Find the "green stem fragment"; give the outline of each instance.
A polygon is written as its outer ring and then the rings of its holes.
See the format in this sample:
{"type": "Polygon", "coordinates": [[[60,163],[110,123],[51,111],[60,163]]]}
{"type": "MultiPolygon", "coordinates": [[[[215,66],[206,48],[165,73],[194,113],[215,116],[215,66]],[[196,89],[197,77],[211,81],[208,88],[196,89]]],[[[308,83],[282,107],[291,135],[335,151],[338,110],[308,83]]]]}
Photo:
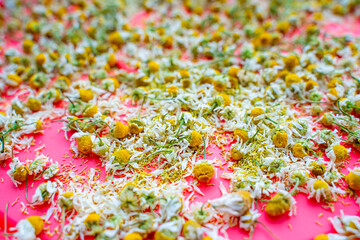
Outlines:
{"type": "Polygon", "coordinates": [[[180,122],[179,127],[175,135],[175,137],[177,137],[179,133],[184,122],[184,118],[183,120],[184,116],[184,114],[182,114],[180,120],[179,119],[180,122]]]}
{"type": "Polygon", "coordinates": [[[41,172],[39,176],[34,179],[34,181],[37,181],[44,173],[49,167],[47,167],[49,166],[45,167],[45,169],[41,172]]]}
{"type": "Polygon", "coordinates": [[[204,156],[203,158],[205,161],[206,157],[206,143],[205,138],[206,137],[202,136],[204,147],[204,156]]]}
{"type": "Polygon", "coordinates": [[[261,222],[256,220],[255,222],[261,224],[266,230],[267,231],[277,240],[281,240],[267,227],[264,223],[261,222]]]}
{"type": "Polygon", "coordinates": [[[254,139],[257,134],[258,134],[259,130],[259,128],[254,135],[243,144],[246,144],[254,139]]]}
{"type": "Polygon", "coordinates": [[[352,116],[347,113],[343,111],[340,105],[339,101],[337,101],[337,104],[340,111],[345,115],[349,117],[352,122],[352,116]]]}
{"type": "Polygon", "coordinates": [[[36,201],[32,202],[28,199],[27,189],[28,181],[28,176],[26,177],[25,186],[25,197],[26,199],[29,204],[33,204],[37,202],[36,201]]]}
{"type": "Polygon", "coordinates": [[[7,216],[9,203],[7,201],[5,210],[4,215],[4,234],[3,234],[6,239],[9,240],[7,230],[7,216]]]}
{"type": "Polygon", "coordinates": [[[277,124],[279,123],[266,116],[265,119],[266,119],[275,124],[277,124]]]}
{"type": "Polygon", "coordinates": [[[277,104],[276,104],[270,107],[265,110],[265,114],[271,109],[275,107],[280,105],[280,103],[279,103],[277,104]]]}

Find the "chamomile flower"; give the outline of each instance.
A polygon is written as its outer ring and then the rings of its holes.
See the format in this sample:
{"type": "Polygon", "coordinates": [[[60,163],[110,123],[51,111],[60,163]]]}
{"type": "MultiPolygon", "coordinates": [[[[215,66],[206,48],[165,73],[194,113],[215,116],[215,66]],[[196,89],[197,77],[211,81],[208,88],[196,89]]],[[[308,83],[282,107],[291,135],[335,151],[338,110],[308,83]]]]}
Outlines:
{"type": "Polygon", "coordinates": [[[337,217],[330,218],[330,220],[337,233],[338,233],[344,236],[351,236],[354,238],[360,238],[360,217],[356,216],[345,215],[343,211],[341,210],[340,209],[341,215],[339,216],[335,216],[337,217]]]}
{"type": "Polygon", "coordinates": [[[296,210],[295,205],[296,201],[295,200],[291,195],[290,193],[283,190],[280,190],[277,194],[270,199],[267,204],[265,209],[266,213],[270,215],[271,216],[277,216],[282,215],[287,212],[290,211],[289,216],[296,214],[296,210]]]}
{"type": "Polygon", "coordinates": [[[35,191],[35,193],[32,198],[32,202],[35,204],[42,204],[46,202],[48,202],[52,200],[54,196],[57,191],[57,186],[56,182],[47,181],[46,183],[43,183],[39,185],[35,191]]]}
{"type": "Polygon", "coordinates": [[[245,214],[250,208],[252,204],[253,200],[252,195],[248,192],[243,190],[239,190],[239,191],[231,193],[228,193],[219,198],[210,201],[210,203],[216,210],[229,216],[234,216],[239,217],[245,214]]]}
{"type": "Polygon", "coordinates": [[[54,162],[56,163],[52,163],[47,167],[49,168],[46,168],[43,174],[43,179],[45,179],[46,180],[51,178],[57,175],[60,169],[59,170],[59,166],[58,162],[54,162]]]}
{"type": "Polygon", "coordinates": [[[90,135],[83,135],[77,138],[76,137],[77,146],[80,153],[86,154],[90,154],[92,152],[93,144],[92,139],[90,135]]]}
{"type": "Polygon", "coordinates": [[[16,231],[13,236],[17,239],[26,240],[34,240],[38,239],[37,236],[43,231],[44,227],[44,220],[39,216],[31,216],[18,222],[16,226],[16,231]]]}
{"type": "Polygon", "coordinates": [[[240,217],[239,222],[239,227],[245,230],[246,231],[253,231],[258,218],[259,218],[261,214],[256,210],[250,209],[249,211],[240,217]]]}
{"type": "Polygon", "coordinates": [[[348,185],[349,188],[353,190],[360,190],[360,168],[356,167],[353,169],[349,169],[348,168],[349,172],[345,177],[345,180],[348,185]]]}
{"type": "Polygon", "coordinates": [[[72,192],[65,192],[61,194],[60,193],[58,199],[59,203],[59,206],[66,209],[66,210],[70,210],[73,209],[73,203],[74,193],[72,192]]]}
{"type": "Polygon", "coordinates": [[[28,165],[29,174],[31,175],[35,175],[41,173],[46,165],[49,159],[48,157],[42,154],[38,156],[28,165]]]}
{"type": "Polygon", "coordinates": [[[329,148],[326,153],[329,158],[334,162],[338,164],[344,162],[349,156],[350,148],[349,150],[347,149],[343,146],[339,144],[335,144],[332,146],[330,146],[330,150],[329,148]]]}
{"type": "Polygon", "coordinates": [[[129,132],[129,127],[123,123],[121,122],[116,122],[114,127],[111,130],[112,135],[116,138],[121,139],[125,137],[126,137],[129,132]]]}
{"type": "Polygon", "coordinates": [[[208,183],[212,178],[215,172],[214,166],[209,163],[205,162],[200,163],[196,164],[193,170],[193,173],[195,177],[198,181],[208,183]]]}
{"type": "Polygon", "coordinates": [[[7,175],[8,174],[15,185],[16,186],[20,184],[26,180],[28,176],[28,170],[24,163],[20,162],[19,158],[17,157],[15,157],[9,165],[10,169],[10,170],[7,171],[7,175]]]}
{"type": "Polygon", "coordinates": [[[310,179],[308,182],[307,188],[309,192],[309,197],[307,198],[315,198],[317,202],[320,202],[321,200],[326,201],[331,201],[336,199],[336,195],[338,194],[342,194],[345,192],[339,188],[330,185],[323,180],[319,177],[316,179],[310,179]]]}
{"type": "Polygon", "coordinates": [[[185,238],[191,240],[201,240],[203,237],[203,232],[200,224],[195,221],[191,220],[189,220],[185,222],[183,226],[182,233],[185,238]]]}
{"type": "Polygon", "coordinates": [[[89,235],[93,235],[98,234],[101,230],[102,227],[99,225],[101,217],[99,214],[95,213],[89,213],[84,220],[84,224],[87,230],[89,235]]]}

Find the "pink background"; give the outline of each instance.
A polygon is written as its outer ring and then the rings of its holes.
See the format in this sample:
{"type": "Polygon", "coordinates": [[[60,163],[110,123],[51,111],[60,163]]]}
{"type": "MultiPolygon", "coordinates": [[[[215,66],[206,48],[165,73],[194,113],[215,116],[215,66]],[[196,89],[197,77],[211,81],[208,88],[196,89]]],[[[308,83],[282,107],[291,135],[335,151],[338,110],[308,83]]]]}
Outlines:
{"type": "MultiPolygon", "coordinates": [[[[345,214],[359,215],[359,208],[354,199],[340,199],[335,205],[335,211],[334,213],[321,207],[321,205],[313,200],[308,200],[306,195],[298,194],[295,198],[297,201],[297,215],[292,217],[284,216],[277,218],[270,218],[264,212],[259,219],[281,239],[305,240],[312,239],[316,234],[334,232],[333,228],[328,220],[328,217],[340,214],[342,208],[345,214]],[[324,213],[322,217],[318,217],[320,213],[324,213]]],[[[22,161],[29,159],[34,159],[35,153],[35,149],[45,144],[45,148],[40,153],[47,155],[54,160],[59,162],[62,168],[70,166],[74,166],[77,172],[81,172],[85,167],[88,170],[100,162],[95,158],[90,158],[88,162],[84,165],[84,159],[65,158],[65,154],[71,156],[72,154],[69,150],[71,143],[65,140],[63,131],[58,130],[62,127],[62,123],[49,123],[45,128],[45,133],[35,135],[36,144],[30,147],[29,151],[22,152],[16,155],[22,161]]],[[[18,187],[13,184],[7,174],[8,167],[10,160],[5,163],[1,163],[0,170],[0,232],[4,231],[4,216],[5,206],[7,202],[9,203],[8,218],[8,226],[13,227],[20,220],[32,215],[41,215],[45,214],[49,206],[48,205],[38,206],[34,209],[30,207],[27,208],[29,215],[22,214],[20,202],[26,203],[24,192],[24,184],[18,187]],[[18,197],[18,202],[12,205],[18,197]]],[[[356,36],[360,35],[359,21],[346,20],[346,24],[341,25],[333,23],[329,23],[325,29],[328,33],[332,33],[339,36],[347,33],[351,33],[356,36]]],[[[219,178],[223,170],[219,169],[217,173],[218,178],[210,182],[216,186],[201,185],[200,188],[206,197],[196,195],[195,201],[203,201],[221,196],[218,186],[221,180],[227,188],[230,182],[219,178]]],[[[253,239],[269,239],[273,238],[269,234],[261,225],[257,225],[253,239]]],[[[230,239],[240,239],[248,236],[248,233],[242,231],[238,228],[231,228],[228,232],[230,239]]],[[[38,181],[34,182],[30,181],[29,186],[33,185],[33,187],[29,187],[28,195],[30,200],[36,188],[42,181],[38,181]]],[[[359,153],[351,153],[352,157],[348,166],[352,168],[359,158],[359,153]]],[[[210,151],[215,152],[208,158],[221,157],[217,148],[211,148],[210,151]]],[[[54,219],[50,225],[46,225],[52,233],[55,227],[59,225],[54,219]]],[[[57,235],[50,237],[44,232],[40,237],[43,239],[56,239],[57,235]]],[[[143,15],[135,18],[137,24],[141,23],[143,15]]],[[[347,173],[346,168],[344,168],[343,173],[347,173]]]]}

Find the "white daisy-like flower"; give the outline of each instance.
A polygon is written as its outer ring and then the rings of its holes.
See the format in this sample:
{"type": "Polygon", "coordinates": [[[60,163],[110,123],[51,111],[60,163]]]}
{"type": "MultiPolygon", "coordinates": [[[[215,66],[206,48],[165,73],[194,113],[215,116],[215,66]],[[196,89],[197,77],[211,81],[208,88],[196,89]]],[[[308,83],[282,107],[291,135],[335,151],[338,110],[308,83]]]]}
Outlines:
{"type": "Polygon", "coordinates": [[[22,182],[26,180],[27,174],[27,170],[25,165],[21,162],[20,161],[18,157],[15,157],[9,165],[10,169],[10,170],[7,171],[7,173],[15,185],[16,186],[18,186],[22,182]]]}
{"type": "Polygon", "coordinates": [[[322,200],[327,201],[332,201],[337,199],[337,195],[339,194],[343,194],[346,192],[341,189],[333,185],[330,185],[324,181],[321,177],[316,178],[318,179],[311,179],[308,181],[307,188],[309,194],[308,198],[315,198],[318,203],[322,200]]]}
{"type": "Polygon", "coordinates": [[[2,142],[0,146],[3,147],[3,151],[1,152],[0,153],[0,162],[3,161],[10,159],[12,157],[13,153],[12,147],[9,145],[2,146],[2,142]]]}
{"type": "Polygon", "coordinates": [[[259,218],[261,214],[256,210],[250,209],[247,213],[240,217],[239,223],[239,227],[245,230],[246,231],[253,231],[255,226],[255,224],[258,218],[259,218]]]}
{"type": "Polygon", "coordinates": [[[41,173],[44,169],[44,168],[49,160],[49,157],[46,156],[42,154],[38,156],[28,165],[29,173],[30,175],[34,175],[41,173]]]}
{"type": "Polygon", "coordinates": [[[22,219],[24,220],[19,221],[16,226],[16,233],[14,233],[14,237],[19,240],[36,240],[37,238],[35,234],[35,230],[33,226],[27,219],[22,219]]]}
{"type": "Polygon", "coordinates": [[[358,216],[345,215],[343,211],[344,210],[340,210],[341,215],[329,219],[335,229],[337,233],[338,233],[345,236],[350,236],[353,238],[360,238],[360,217],[358,216]]]}
{"type": "Polygon", "coordinates": [[[35,193],[32,198],[32,202],[35,204],[43,204],[44,202],[52,200],[53,197],[57,191],[57,183],[55,182],[48,181],[45,183],[43,183],[39,185],[35,192],[35,193]]]}
{"type": "Polygon", "coordinates": [[[59,171],[59,166],[58,162],[54,162],[56,163],[53,163],[44,171],[43,176],[44,179],[49,179],[55,176],[56,176],[59,171]]]}
{"type": "Polygon", "coordinates": [[[230,193],[228,193],[219,198],[209,201],[210,203],[216,210],[229,216],[234,216],[239,217],[245,214],[250,208],[253,200],[251,196],[248,192],[240,190],[241,191],[230,193]]]}

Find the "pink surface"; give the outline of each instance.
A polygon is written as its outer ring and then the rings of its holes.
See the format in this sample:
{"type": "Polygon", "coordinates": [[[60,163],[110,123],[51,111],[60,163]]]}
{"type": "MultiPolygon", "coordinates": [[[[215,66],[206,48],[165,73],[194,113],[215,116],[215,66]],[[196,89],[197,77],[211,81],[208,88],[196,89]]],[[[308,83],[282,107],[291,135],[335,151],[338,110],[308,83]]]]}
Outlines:
{"type": "MultiPolygon", "coordinates": [[[[313,200],[308,200],[306,196],[302,194],[298,194],[295,198],[297,201],[297,215],[292,217],[284,216],[277,218],[270,218],[264,212],[259,219],[262,222],[275,234],[281,239],[305,240],[312,239],[316,234],[334,232],[330,223],[327,219],[331,216],[339,215],[341,208],[345,214],[359,215],[359,208],[354,199],[340,199],[335,205],[335,213],[323,208],[321,204],[317,203],[313,200]],[[320,212],[324,215],[319,217],[320,212]]],[[[66,157],[66,155],[71,156],[72,154],[69,150],[70,146],[70,142],[65,140],[63,131],[58,130],[62,127],[62,123],[53,123],[46,127],[44,135],[40,134],[35,136],[36,144],[30,148],[28,152],[22,152],[16,155],[22,161],[34,158],[36,153],[35,149],[44,144],[46,145],[40,152],[59,162],[61,169],[74,167],[78,173],[85,172],[94,167],[103,170],[100,166],[96,166],[100,163],[96,158],[88,158],[89,161],[85,164],[83,159],[76,159],[66,157]]],[[[33,209],[26,203],[24,192],[24,184],[18,187],[15,186],[7,175],[10,159],[7,162],[2,164],[0,168],[0,231],[3,232],[4,228],[4,216],[5,206],[8,201],[9,205],[8,216],[7,220],[9,228],[15,226],[18,221],[31,215],[42,215],[46,213],[49,205],[37,206],[33,209]],[[20,202],[24,202],[30,215],[22,214],[20,202]]],[[[217,169],[217,178],[212,180],[209,185],[203,184],[199,186],[205,196],[196,195],[195,201],[204,201],[222,196],[218,187],[220,182],[223,182],[224,186],[229,187],[229,181],[221,179],[220,176],[224,170],[217,169]]],[[[359,22],[348,20],[345,25],[340,25],[333,23],[329,23],[326,29],[328,33],[340,35],[351,33],[356,36],[360,36],[359,22]]],[[[254,239],[272,239],[271,235],[265,230],[263,226],[259,225],[255,228],[254,239]]],[[[231,228],[228,232],[230,239],[240,239],[248,236],[248,233],[243,231],[238,228],[231,228]]],[[[28,193],[30,200],[36,188],[43,181],[29,181],[29,189],[28,193]]],[[[209,150],[215,153],[209,156],[209,160],[216,157],[222,159],[218,148],[211,147],[209,150]]],[[[360,155],[359,153],[352,153],[352,157],[347,167],[353,167],[360,155]]],[[[141,13],[138,18],[135,17],[134,25],[140,25],[146,17],[146,13],[141,13]]],[[[59,224],[52,218],[52,223],[45,226],[50,228],[52,233],[59,224]]],[[[57,234],[51,237],[43,233],[40,239],[57,239],[57,234]]],[[[128,69],[125,63],[119,63],[118,66],[126,70],[134,70],[128,69]]],[[[345,167],[343,173],[347,173],[345,167]]],[[[101,174],[105,175],[104,170],[101,174]]]]}
{"type": "MultiPolygon", "coordinates": [[[[306,196],[299,193],[296,197],[298,210],[296,216],[292,217],[284,216],[277,218],[272,218],[263,213],[259,220],[264,223],[281,239],[287,239],[290,237],[295,240],[313,239],[316,234],[323,233],[333,232],[332,226],[327,219],[328,217],[340,214],[340,209],[343,209],[345,214],[359,215],[359,207],[353,199],[340,199],[335,205],[335,211],[334,213],[321,207],[322,204],[317,203],[313,200],[308,200],[306,196]],[[323,213],[323,217],[318,217],[320,213],[323,213]]],[[[82,172],[84,168],[88,170],[93,167],[103,171],[102,167],[96,166],[99,162],[96,158],[87,158],[88,162],[84,165],[84,159],[75,159],[66,155],[70,156],[73,154],[69,151],[70,143],[64,137],[63,131],[58,130],[62,127],[62,123],[52,123],[45,131],[43,135],[39,133],[36,137],[36,144],[30,147],[29,151],[17,154],[21,161],[28,159],[33,159],[36,154],[35,149],[45,144],[44,148],[40,153],[48,156],[61,164],[61,169],[75,166],[78,173],[82,172]]],[[[22,214],[20,202],[24,202],[28,206],[24,193],[24,184],[16,188],[6,173],[10,159],[5,165],[0,167],[0,184],[2,191],[0,195],[0,223],[1,231],[3,231],[3,213],[7,202],[9,202],[8,219],[8,225],[14,227],[17,221],[31,215],[42,215],[46,213],[49,205],[38,206],[34,209],[27,207],[28,215],[22,214]],[[17,198],[20,199],[13,205],[17,198]]],[[[203,201],[221,196],[220,190],[218,188],[220,181],[227,187],[230,182],[219,177],[224,170],[218,170],[217,174],[218,178],[211,180],[210,185],[202,184],[200,188],[206,196],[196,195],[195,201],[203,201]]],[[[235,226],[228,231],[229,239],[240,239],[249,235],[235,226]]],[[[254,239],[271,239],[271,235],[260,225],[257,225],[254,235],[254,239]]],[[[36,188],[42,181],[29,181],[29,191],[28,193],[30,200],[36,188]]],[[[208,158],[211,159],[217,157],[221,159],[218,148],[211,147],[210,151],[215,152],[208,158]]],[[[352,167],[360,155],[357,153],[351,155],[353,156],[348,167],[352,167]]],[[[53,233],[55,227],[59,225],[56,221],[52,219],[52,224],[48,225],[53,233]]],[[[56,235],[50,237],[43,233],[40,239],[56,239],[56,235]]],[[[102,174],[104,177],[104,170],[102,174]]]]}

